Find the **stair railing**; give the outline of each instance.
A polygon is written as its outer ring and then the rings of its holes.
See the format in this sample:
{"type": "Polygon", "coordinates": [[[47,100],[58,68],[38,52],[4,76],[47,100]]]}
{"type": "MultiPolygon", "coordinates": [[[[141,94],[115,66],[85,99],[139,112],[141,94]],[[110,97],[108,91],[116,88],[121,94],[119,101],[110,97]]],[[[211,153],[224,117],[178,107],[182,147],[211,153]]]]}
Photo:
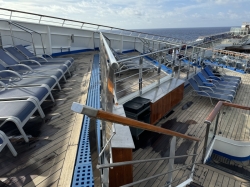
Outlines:
{"type": "MultiPolygon", "coordinates": [[[[193,137],[173,131],[156,126],[151,125],[143,122],[121,116],[105,111],[96,109],[79,103],[73,102],[71,109],[75,112],[86,115],[94,121],[97,119],[119,124],[126,125],[131,127],[138,128],[154,132],[161,134],[172,136],[172,139],[170,143],[170,153],[169,157],[158,158],[142,160],[139,160],[120,162],[104,164],[98,163],[97,168],[101,173],[101,169],[121,166],[135,164],[158,161],[161,160],[169,160],[168,167],[168,171],[158,174],[127,184],[121,185],[124,187],[131,186],[165,175],[167,175],[167,181],[165,185],[170,187],[173,183],[180,181],[184,179],[184,177],[188,177],[188,179],[178,185],[180,186],[184,186],[191,182],[193,176],[197,155],[198,144],[201,140],[199,138],[193,137]],[[194,141],[194,145],[193,154],[183,155],[179,156],[175,156],[176,144],[176,137],[192,141],[194,141]],[[174,168],[174,162],[175,158],[180,158],[187,157],[192,155],[192,162],[181,167],[174,168]],[[187,169],[190,168],[190,172],[185,173],[181,178],[175,179],[173,181],[173,172],[182,169],[187,169]]],[[[94,124],[96,123],[91,123],[94,124]]]]}

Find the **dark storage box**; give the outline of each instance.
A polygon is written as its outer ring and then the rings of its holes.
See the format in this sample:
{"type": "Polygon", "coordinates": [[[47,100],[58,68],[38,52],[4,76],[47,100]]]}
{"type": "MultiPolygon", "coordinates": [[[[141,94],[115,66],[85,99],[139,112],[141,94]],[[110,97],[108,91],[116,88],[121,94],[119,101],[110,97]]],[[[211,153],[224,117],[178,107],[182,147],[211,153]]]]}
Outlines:
{"type": "Polygon", "coordinates": [[[123,105],[125,111],[126,111],[137,114],[138,113],[142,110],[143,110],[144,106],[143,104],[135,102],[131,100],[132,101],[129,101],[123,105]]]}
{"type": "Polygon", "coordinates": [[[140,97],[137,97],[131,100],[132,101],[138,103],[139,103],[143,104],[143,108],[145,108],[149,106],[150,106],[150,101],[151,103],[150,99],[148,99],[140,97]]]}

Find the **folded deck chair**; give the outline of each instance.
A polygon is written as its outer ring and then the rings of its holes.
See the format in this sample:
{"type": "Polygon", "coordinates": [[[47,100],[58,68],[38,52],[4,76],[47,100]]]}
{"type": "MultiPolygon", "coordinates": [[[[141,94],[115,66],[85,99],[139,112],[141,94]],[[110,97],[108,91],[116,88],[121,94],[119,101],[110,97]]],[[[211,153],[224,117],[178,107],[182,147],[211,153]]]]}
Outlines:
{"type": "Polygon", "coordinates": [[[116,60],[120,60],[125,59],[129,57],[128,55],[116,52],[113,48],[110,47],[111,50],[113,54],[116,59],[116,60]]]}
{"type": "Polygon", "coordinates": [[[207,74],[207,73],[203,68],[200,73],[208,80],[217,81],[218,84],[232,86],[236,86],[238,88],[240,83],[236,81],[232,80],[226,80],[228,81],[224,80],[219,80],[219,78],[215,76],[211,77],[207,74]]]}
{"type": "Polygon", "coordinates": [[[0,130],[0,153],[6,145],[7,145],[13,155],[13,156],[17,156],[17,153],[13,146],[9,140],[9,139],[4,132],[0,130]]]}
{"type": "Polygon", "coordinates": [[[192,79],[189,79],[189,82],[192,87],[198,96],[207,97],[209,98],[213,106],[212,98],[215,99],[226,101],[231,103],[233,101],[234,97],[232,95],[228,95],[215,93],[208,92],[200,89],[198,85],[197,84],[194,79],[190,78],[192,79]]]}
{"type": "Polygon", "coordinates": [[[208,65],[222,68],[226,68],[228,66],[221,64],[220,64],[216,62],[212,62],[209,60],[205,60],[202,62],[206,65],[208,65]]]}
{"type": "Polygon", "coordinates": [[[219,87],[214,86],[214,87],[204,85],[200,78],[199,79],[198,75],[194,75],[196,76],[193,76],[193,78],[199,87],[201,89],[208,92],[217,93],[221,94],[232,95],[234,98],[236,94],[236,90],[231,90],[219,87]]]}
{"type": "MultiPolygon", "coordinates": [[[[63,63],[57,63],[51,64],[53,63],[44,64],[43,62],[39,62],[35,60],[26,58],[25,56],[18,51],[17,50],[16,48],[12,47],[7,47],[9,48],[5,48],[5,50],[18,60],[19,61],[17,61],[12,58],[12,63],[11,65],[13,65],[13,59],[15,62],[15,64],[19,64],[20,63],[25,64],[36,70],[43,71],[53,70],[61,71],[64,75],[67,71],[70,76],[71,76],[69,69],[71,66],[70,64],[69,66],[63,63]]],[[[7,55],[10,57],[7,59],[11,58],[6,52],[1,49],[0,52],[1,61],[2,59],[5,63],[11,61],[6,59],[7,58],[6,55],[7,55]],[[5,53],[5,54],[2,58],[1,56],[5,53]]],[[[9,65],[11,64],[7,64],[9,65]]]]}
{"type": "Polygon", "coordinates": [[[191,66],[195,66],[200,68],[201,66],[196,63],[190,62],[190,61],[186,59],[182,59],[181,61],[187,66],[190,65],[191,66]]]}
{"type": "MultiPolygon", "coordinates": [[[[25,64],[20,65],[17,61],[8,55],[4,50],[0,49],[0,59],[2,62],[1,64],[6,67],[8,67],[13,70],[16,71],[26,69],[26,71],[32,72],[33,75],[32,76],[37,76],[43,77],[54,76],[58,81],[62,79],[63,77],[66,82],[65,74],[67,70],[67,68],[63,66],[57,66],[59,65],[53,66],[49,66],[31,65],[25,67],[24,68],[25,64]]],[[[30,73],[29,72],[29,77],[30,75],[31,77],[30,73]]],[[[28,75],[23,75],[26,76],[28,75]]]]}
{"type": "Polygon", "coordinates": [[[237,83],[238,85],[242,82],[238,79],[229,79],[221,77],[219,77],[213,74],[209,69],[205,67],[202,71],[201,71],[204,76],[205,74],[205,77],[209,77],[208,78],[220,81],[231,82],[237,83]]]}
{"type": "Polygon", "coordinates": [[[26,134],[23,129],[23,127],[30,118],[34,113],[37,110],[42,118],[44,118],[44,114],[40,113],[40,111],[38,110],[38,106],[35,100],[31,98],[30,98],[26,100],[16,100],[4,101],[0,101],[0,119],[2,122],[1,124],[0,122],[0,127],[4,125],[4,124],[8,122],[12,122],[16,125],[20,132],[26,142],[30,141],[29,140],[26,134]]]}
{"type": "Polygon", "coordinates": [[[237,80],[241,82],[241,77],[235,76],[231,76],[219,73],[215,73],[213,72],[213,68],[212,67],[208,65],[208,67],[207,65],[204,69],[209,75],[213,76],[217,76],[221,77],[225,79],[230,79],[237,80]]]}
{"type": "Polygon", "coordinates": [[[222,86],[230,88],[231,86],[231,88],[235,88],[238,89],[238,83],[234,82],[231,82],[221,81],[209,78],[207,75],[201,72],[200,72],[197,74],[203,82],[208,82],[208,83],[210,82],[218,86],[222,86]]]}
{"type": "MultiPolygon", "coordinates": [[[[133,69],[138,69],[140,68],[139,59],[132,59],[134,60],[124,61],[119,63],[120,69],[124,69],[123,68],[132,70],[133,69]]],[[[144,59],[143,60],[142,69],[151,69],[156,67],[153,65],[148,61],[144,59]]]]}
{"type": "Polygon", "coordinates": [[[15,46],[18,50],[19,51],[28,58],[31,59],[44,62],[49,63],[57,63],[55,62],[61,63],[68,64],[70,63],[71,65],[74,61],[75,60],[71,57],[65,58],[54,58],[51,56],[47,54],[44,54],[50,58],[42,57],[40,57],[36,56],[26,48],[22,45],[17,45],[15,46]]]}
{"type": "Polygon", "coordinates": [[[204,75],[199,72],[195,77],[197,77],[201,80],[204,85],[204,86],[213,87],[219,88],[221,89],[232,90],[237,91],[237,87],[235,86],[226,85],[218,84],[216,80],[210,79],[208,80],[203,76],[204,75]]]}

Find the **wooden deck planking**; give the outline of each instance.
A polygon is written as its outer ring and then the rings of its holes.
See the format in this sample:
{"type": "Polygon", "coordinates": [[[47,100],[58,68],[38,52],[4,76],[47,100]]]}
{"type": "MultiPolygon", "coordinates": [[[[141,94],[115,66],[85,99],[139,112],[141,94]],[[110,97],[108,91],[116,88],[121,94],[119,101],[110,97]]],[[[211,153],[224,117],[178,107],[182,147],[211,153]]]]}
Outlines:
{"type": "MultiPolygon", "coordinates": [[[[206,126],[204,123],[205,119],[214,107],[210,103],[209,99],[205,98],[197,99],[200,97],[193,97],[188,94],[190,89],[191,88],[187,88],[185,92],[185,96],[182,102],[172,110],[176,111],[163,121],[166,121],[177,117],[177,121],[180,121],[184,123],[188,120],[194,120],[198,123],[190,126],[186,134],[191,135],[202,138],[202,140],[198,148],[198,161],[202,160],[201,159],[203,149],[206,126]],[[188,101],[194,101],[193,105],[184,111],[181,110],[182,106],[188,101]],[[198,101],[201,100],[202,102],[198,101]]],[[[232,110],[226,108],[222,111],[227,110],[226,114],[223,115],[223,118],[228,117],[227,123],[223,123],[220,127],[217,132],[224,129],[224,126],[228,128],[226,137],[228,137],[228,133],[233,138],[237,140],[249,140],[249,135],[247,136],[247,132],[248,120],[242,118],[242,116],[238,115],[232,110]],[[229,126],[228,122],[232,122],[232,121],[236,123],[229,126]]],[[[206,186],[206,184],[203,184],[205,180],[209,183],[212,179],[215,186],[226,186],[229,182],[231,178],[234,178],[234,176],[229,174],[229,177],[224,175],[224,172],[219,172],[211,171],[207,168],[203,168],[202,177],[198,178],[198,183],[206,186]],[[209,179],[210,173],[214,176],[209,179]],[[218,180],[218,176],[223,178],[223,180],[219,179],[218,180]]],[[[250,91],[250,87],[247,83],[247,85],[242,85],[239,90],[234,103],[245,105],[248,103],[245,94],[249,89],[250,91]]],[[[143,171],[147,173],[151,176],[154,174],[163,172],[166,170],[159,169],[163,167],[163,161],[159,161],[158,163],[154,163],[154,167],[152,168],[153,164],[145,164],[145,168],[141,172],[143,171]],[[147,172],[147,168],[151,172],[147,172]]],[[[158,177],[157,181],[162,180],[159,184],[155,185],[151,181],[145,186],[161,186],[165,184],[166,180],[166,176],[162,177],[158,177]]],[[[173,180],[174,180],[188,173],[185,171],[178,171],[180,172],[175,172],[173,180]]],[[[248,75],[241,75],[243,80],[243,84],[248,81],[248,75]]],[[[147,155],[143,155],[143,151],[141,148],[140,154],[134,153],[138,159],[142,154],[145,158],[147,155]]],[[[182,140],[177,140],[177,149],[181,144],[182,140]]],[[[186,159],[186,164],[190,163],[191,158],[186,159]]],[[[151,158],[155,158],[152,154],[148,153],[147,149],[147,153],[151,158]]],[[[191,152],[193,148],[193,144],[188,151],[191,152]]],[[[216,99],[212,101],[216,104],[216,99]]],[[[157,124],[157,125],[162,124],[162,121],[157,124]]],[[[167,168],[166,162],[164,167],[167,168]]],[[[180,165],[174,165],[179,167],[180,165]]],[[[157,157],[158,155],[154,155],[157,157]]],[[[233,182],[237,181],[237,179],[233,182]]]]}
{"type": "MultiPolygon", "coordinates": [[[[59,108],[50,113],[51,115],[59,113],[63,114],[52,120],[43,129],[43,135],[49,134],[49,138],[44,139],[49,142],[23,154],[32,158],[19,166],[17,161],[13,163],[9,163],[11,171],[1,170],[0,173],[3,178],[7,176],[7,180],[19,185],[26,184],[26,186],[69,186],[71,178],[69,180],[70,173],[72,173],[76,150],[78,142],[79,136],[72,136],[73,132],[79,132],[80,127],[74,124],[81,123],[82,115],[78,115],[71,113],[66,109],[71,107],[72,101],[78,101],[85,102],[87,93],[88,83],[88,79],[90,75],[90,69],[85,63],[78,66],[84,69],[80,69],[75,72],[81,72],[79,74],[70,78],[63,88],[63,92],[71,95],[66,99],[58,99],[57,102],[62,102],[59,108]],[[17,179],[17,174],[22,172],[26,170],[26,175],[17,179]],[[50,128],[55,128],[57,133],[50,134],[50,128]],[[73,89],[79,89],[80,84],[83,90],[77,93],[73,89]],[[35,175],[31,175],[34,170],[35,175]],[[44,160],[45,164],[41,166],[44,160]],[[18,165],[17,169],[13,168],[18,165]]],[[[169,120],[177,117],[177,121],[184,123],[188,120],[195,120],[197,124],[193,124],[189,125],[186,134],[203,138],[205,134],[205,129],[204,120],[213,108],[208,98],[191,97],[190,93],[191,87],[185,88],[185,96],[183,100],[178,106],[173,109],[175,112],[167,118],[162,120],[158,125],[160,125],[169,120]],[[193,101],[193,105],[185,110],[181,109],[184,104],[189,101],[193,101]]],[[[196,182],[206,186],[213,180],[216,186],[233,185],[233,187],[243,183],[223,174],[202,166],[198,166],[197,174],[203,175],[199,178],[194,177],[196,182]],[[223,180],[218,179],[219,175],[223,180]]],[[[167,171],[167,167],[168,161],[158,161],[134,166],[134,177],[138,179],[158,173],[167,171]]],[[[231,110],[225,114],[232,117],[228,119],[233,119],[241,124],[241,128],[236,128],[237,125],[227,125],[232,137],[244,139],[247,137],[247,127],[248,123],[244,122],[240,117],[234,119],[231,110]],[[244,138],[240,135],[244,133],[244,138]],[[239,130],[234,133],[235,129],[239,130]]],[[[139,149],[133,153],[134,159],[151,158],[161,157],[160,152],[155,152],[150,148],[145,151],[145,149],[139,149]]],[[[244,105],[247,101],[244,92],[248,93],[250,89],[248,85],[241,87],[235,99],[244,105]],[[242,97],[240,100],[237,97],[242,97]]],[[[162,186],[166,181],[166,177],[160,177],[144,183],[139,186],[162,186]]],[[[185,175],[188,171],[179,171],[174,174],[173,180],[185,175]]],[[[201,159],[202,149],[204,139],[198,146],[199,160],[201,159]]],[[[177,139],[177,145],[176,150],[183,143],[183,139],[177,139]]],[[[192,152],[194,146],[192,144],[187,152],[192,152]]],[[[190,163],[191,159],[188,157],[185,163],[190,163]]],[[[84,58],[86,61],[91,60],[91,54],[88,58],[84,58]]],[[[175,164],[175,167],[180,166],[183,164],[175,164]]],[[[247,186],[248,182],[243,184],[247,186]]],[[[243,75],[243,78],[248,75],[243,75]]],[[[0,154],[0,161],[2,159],[0,154]]]]}
{"type": "Polygon", "coordinates": [[[8,169],[7,167],[0,171],[1,181],[9,186],[70,186],[74,164],[77,148],[82,121],[82,115],[78,115],[71,112],[70,107],[74,101],[85,103],[88,90],[88,81],[84,80],[89,80],[93,56],[93,53],[83,53],[69,56],[74,57],[77,68],[73,73],[72,77],[68,78],[68,81],[62,85],[62,91],[52,91],[55,95],[56,105],[52,109],[52,110],[46,113],[46,123],[42,125],[40,133],[36,140],[32,141],[28,144],[25,144],[20,147],[20,140],[13,143],[18,152],[17,158],[11,157],[8,150],[1,151],[0,160],[0,165],[8,165],[8,169]],[[25,150],[21,150],[24,146],[25,150]]]}

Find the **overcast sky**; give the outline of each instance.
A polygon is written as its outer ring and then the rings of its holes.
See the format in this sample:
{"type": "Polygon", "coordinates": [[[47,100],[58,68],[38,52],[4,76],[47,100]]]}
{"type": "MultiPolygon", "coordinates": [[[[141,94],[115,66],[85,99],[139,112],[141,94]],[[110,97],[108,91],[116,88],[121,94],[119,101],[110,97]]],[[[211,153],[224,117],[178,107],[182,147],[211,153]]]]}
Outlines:
{"type": "Polygon", "coordinates": [[[250,0],[56,0],[0,0],[0,7],[42,14],[83,21],[118,27],[128,29],[155,28],[205,27],[228,26],[240,26],[242,22],[249,21],[250,23],[250,0]]]}

